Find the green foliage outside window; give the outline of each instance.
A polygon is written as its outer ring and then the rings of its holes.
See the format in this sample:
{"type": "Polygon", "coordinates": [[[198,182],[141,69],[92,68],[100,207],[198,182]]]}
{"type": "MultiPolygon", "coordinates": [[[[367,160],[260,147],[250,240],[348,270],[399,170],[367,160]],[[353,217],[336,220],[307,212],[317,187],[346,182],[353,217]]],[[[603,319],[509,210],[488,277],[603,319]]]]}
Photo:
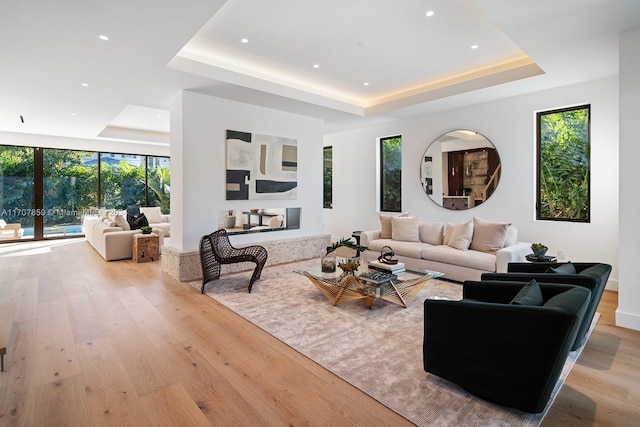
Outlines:
{"type": "Polygon", "coordinates": [[[380,172],[381,174],[380,179],[381,191],[380,204],[381,202],[380,210],[386,212],[401,212],[401,188],[402,150],[402,143],[400,135],[395,137],[385,138],[380,139],[380,172]]]}
{"type": "Polygon", "coordinates": [[[97,207],[124,209],[134,206],[160,206],[163,213],[170,213],[170,176],[169,159],[160,157],[124,155],[132,163],[122,160],[114,164],[113,158],[120,155],[103,154],[102,156],[111,156],[111,161],[101,163],[100,178],[98,178],[98,153],[92,152],[55,149],[40,149],[36,151],[32,147],[9,146],[0,146],[0,218],[9,223],[19,223],[24,227],[35,227],[35,216],[43,216],[43,227],[80,224],[82,215],[94,212],[97,207]],[[42,183],[35,183],[34,160],[42,155],[42,183]],[[42,189],[43,199],[41,208],[35,209],[34,191],[39,185],[42,189]],[[102,192],[98,193],[98,183],[100,179],[102,192]],[[145,161],[150,164],[145,172],[145,161]],[[101,201],[97,200],[100,193],[101,201]]]}
{"type": "Polygon", "coordinates": [[[4,220],[8,223],[21,223],[23,227],[29,227],[33,226],[33,216],[22,214],[33,209],[33,195],[34,161],[33,148],[27,147],[0,146],[0,219],[4,220]]]}
{"type": "Polygon", "coordinates": [[[107,207],[111,209],[124,209],[146,205],[145,198],[145,165],[143,161],[137,166],[133,166],[124,160],[120,160],[116,165],[111,165],[105,162],[101,162],[100,176],[101,182],[101,206],[107,207]]]}
{"type": "Polygon", "coordinates": [[[170,188],[171,184],[170,177],[170,168],[162,166],[152,167],[151,160],[155,158],[149,158],[148,175],[147,183],[150,191],[148,195],[149,201],[149,205],[159,206],[162,213],[167,214],[170,212],[170,188]]]}
{"type": "Polygon", "coordinates": [[[590,106],[582,106],[581,107],[538,113],[538,150],[539,154],[538,171],[538,219],[546,219],[589,222],[590,208],[590,169],[589,165],[590,141],[590,106]]]}
{"type": "Polygon", "coordinates": [[[332,147],[324,147],[323,150],[323,208],[332,208],[332,147]]]}

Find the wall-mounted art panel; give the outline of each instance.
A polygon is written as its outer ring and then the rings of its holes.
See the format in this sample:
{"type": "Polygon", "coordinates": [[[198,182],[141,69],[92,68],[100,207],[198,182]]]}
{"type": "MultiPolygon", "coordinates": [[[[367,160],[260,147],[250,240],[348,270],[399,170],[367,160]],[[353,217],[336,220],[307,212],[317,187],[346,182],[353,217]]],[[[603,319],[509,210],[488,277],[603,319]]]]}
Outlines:
{"type": "Polygon", "coordinates": [[[226,140],[227,146],[227,179],[226,186],[227,200],[286,199],[297,199],[297,139],[227,130],[226,140]]]}

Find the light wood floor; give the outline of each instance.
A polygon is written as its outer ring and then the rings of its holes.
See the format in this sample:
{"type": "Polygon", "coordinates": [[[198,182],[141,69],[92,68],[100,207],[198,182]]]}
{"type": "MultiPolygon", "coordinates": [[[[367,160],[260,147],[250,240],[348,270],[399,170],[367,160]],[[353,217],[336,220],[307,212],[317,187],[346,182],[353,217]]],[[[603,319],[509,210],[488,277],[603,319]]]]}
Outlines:
{"type": "MultiPolygon", "coordinates": [[[[3,372],[0,376],[0,426],[227,426],[407,426],[411,423],[191,287],[160,272],[160,263],[135,264],[131,261],[104,262],[85,241],[59,241],[54,245],[35,244],[0,245],[0,300],[16,300],[16,320],[3,372]]],[[[631,426],[640,423],[640,332],[612,326],[618,294],[607,291],[600,307],[602,318],[544,422],[544,426],[567,425],[631,426]]]]}

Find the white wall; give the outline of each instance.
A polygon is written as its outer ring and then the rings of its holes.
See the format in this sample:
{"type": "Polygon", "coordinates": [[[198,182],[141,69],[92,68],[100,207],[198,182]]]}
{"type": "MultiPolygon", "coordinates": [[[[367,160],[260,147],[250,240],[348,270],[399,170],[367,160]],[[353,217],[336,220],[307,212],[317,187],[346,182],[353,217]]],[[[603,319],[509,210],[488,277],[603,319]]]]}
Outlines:
{"type": "Polygon", "coordinates": [[[301,207],[301,229],[232,236],[232,243],[247,243],[307,236],[322,235],[322,121],[307,117],[190,92],[184,90],[173,99],[171,112],[172,122],[171,150],[172,168],[172,214],[171,245],[182,251],[197,249],[201,236],[216,230],[219,210],[247,210],[253,208],[274,208],[301,207]],[[298,195],[296,200],[226,201],[226,133],[228,129],[297,139],[298,152],[298,195]],[[174,197],[177,190],[181,195],[174,197]]]}
{"type": "Polygon", "coordinates": [[[640,159],[640,145],[638,141],[638,119],[640,115],[640,28],[621,34],[620,41],[620,194],[625,195],[620,199],[619,218],[620,228],[619,305],[616,314],[616,325],[640,330],[640,283],[637,264],[640,259],[640,226],[638,226],[638,213],[640,209],[640,198],[636,197],[638,176],[638,159],[640,159]]]}
{"type": "Polygon", "coordinates": [[[618,236],[618,78],[604,79],[429,115],[418,119],[396,121],[367,128],[328,135],[324,137],[324,144],[333,146],[333,209],[324,209],[324,231],[333,237],[350,236],[353,230],[379,229],[379,222],[376,207],[376,138],[400,134],[403,142],[402,210],[419,216],[421,220],[457,221],[475,216],[488,220],[512,222],[519,228],[519,241],[544,242],[549,246],[549,254],[555,255],[559,249],[564,250],[568,260],[605,262],[615,266],[608,287],[617,289],[618,236]],[[592,122],[591,133],[591,222],[587,224],[545,221],[535,221],[535,111],[591,103],[592,122]],[[456,129],[469,129],[483,134],[496,146],[502,161],[502,172],[500,186],[487,202],[469,211],[450,211],[435,205],[423,191],[420,182],[420,161],[429,144],[441,135],[456,129]]]}

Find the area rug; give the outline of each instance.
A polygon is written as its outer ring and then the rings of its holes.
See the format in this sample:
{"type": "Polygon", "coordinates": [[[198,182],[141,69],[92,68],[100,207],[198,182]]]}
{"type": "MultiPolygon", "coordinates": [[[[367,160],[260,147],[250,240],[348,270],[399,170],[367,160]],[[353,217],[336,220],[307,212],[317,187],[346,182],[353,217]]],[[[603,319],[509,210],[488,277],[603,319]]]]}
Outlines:
{"type": "MultiPolygon", "coordinates": [[[[409,307],[405,308],[383,301],[379,301],[369,310],[363,301],[354,301],[333,307],[320,291],[304,276],[295,272],[316,266],[317,259],[265,268],[261,279],[255,283],[251,294],[246,292],[251,272],[229,274],[205,286],[206,294],[374,398],[383,404],[419,426],[538,426],[579,355],[582,348],[570,354],[547,408],[542,414],[529,414],[487,402],[436,376],[425,372],[422,365],[423,313],[423,301],[428,298],[462,299],[462,288],[460,284],[438,280],[430,280],[409,307]]],[[[201,283],[193,282],[193,286],[200,289],[201,283]]]]}

